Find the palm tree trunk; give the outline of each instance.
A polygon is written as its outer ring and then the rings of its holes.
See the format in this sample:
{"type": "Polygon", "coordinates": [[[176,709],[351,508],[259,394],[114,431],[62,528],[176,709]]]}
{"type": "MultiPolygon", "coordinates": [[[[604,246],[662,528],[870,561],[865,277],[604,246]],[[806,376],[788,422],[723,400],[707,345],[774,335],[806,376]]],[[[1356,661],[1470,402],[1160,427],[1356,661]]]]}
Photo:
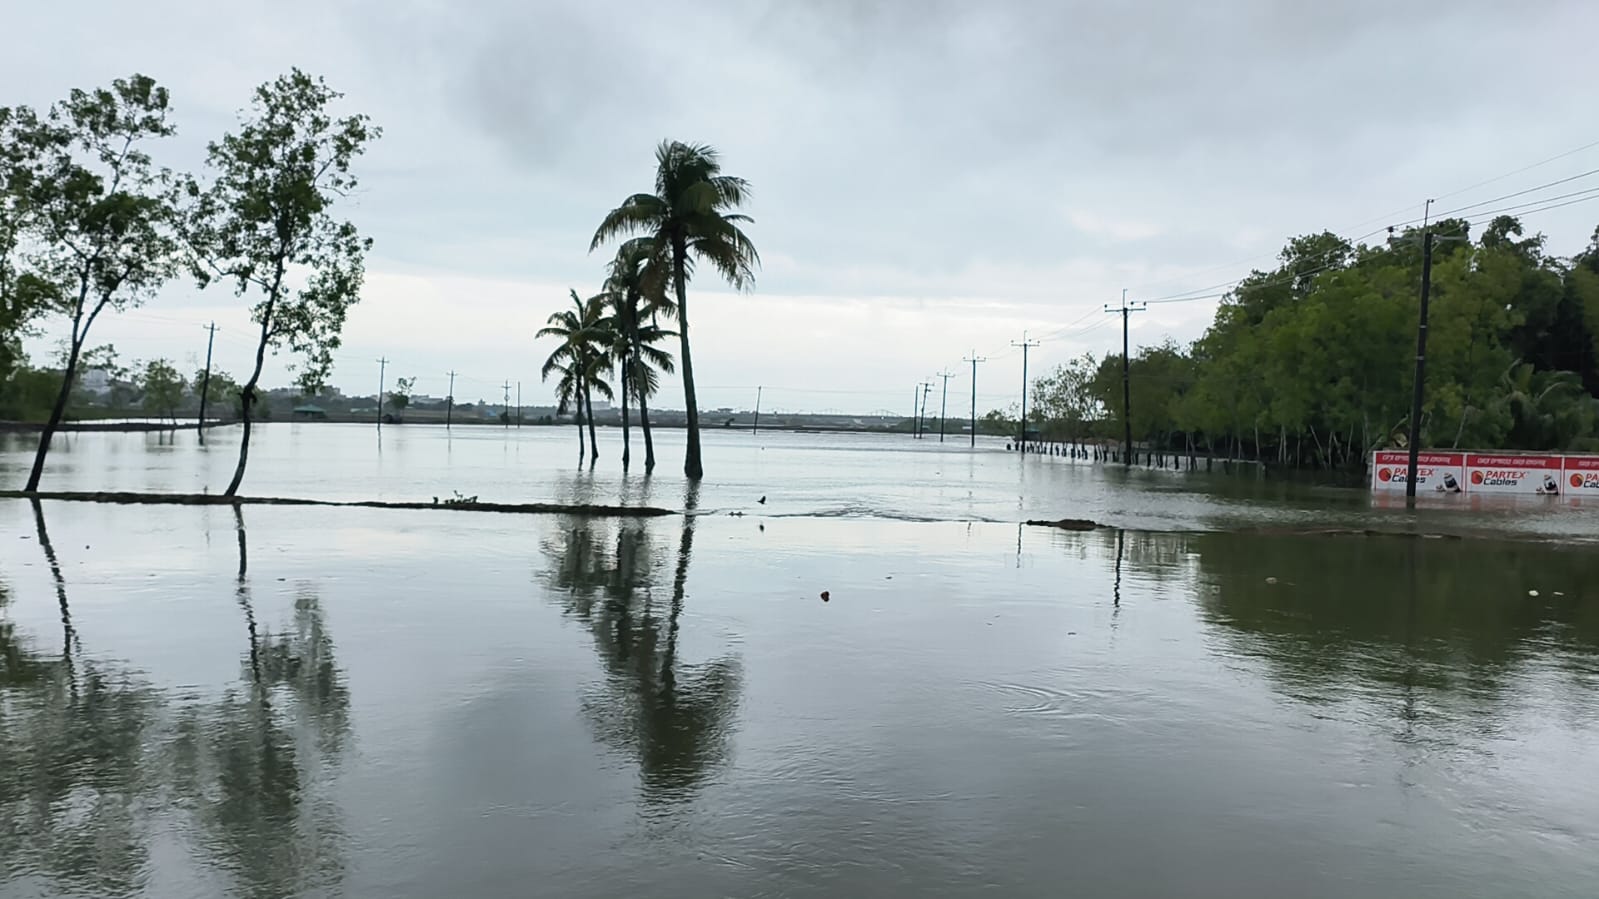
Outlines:
{"type": "Polygon", "coordinates": [[[592,467],[598,461],[598,451],[591,390],[585,382],[583,393],[587,410],[588,428],[590,447],[590,466],[592,467]]]}
{"type": "Polygon", "coordinates": [[[579,457],[580,467],[585,457],[586,449],[584,441],[584,418],[581,388],[576,391],[577,398],[575,402],[576,408],[573,416],[578,435],[579,457]]]}
{"type": "Polygon", "coordinates": [[[624,444],[622,455],[622,463],[624,471],[628,469],[630,462],[630,427],[628,415],[629,408],[628,403],[628,364],[624,361],[620,368],[621,406],[622,429],[624,444]]]}
{"type": "Polygon", "coordinates": [[[688,314],[686,308],[686,241],[682,235],[675,235],[672,239],[674,285],[678,307],[678,319],[680,342],[680,361],[684,384],[687,438],[687,446],[684,471],[687,478],[696,479],[703,477],[697,401],[694,388],[693,369],[690,347],[688,314]]]}
{"type": "Polygon", "coordinates": [[[647,399],[641,391],[637,396],[639,407],[640,422],[645,446],[645,474],[651,473],[655,465],[655,456],[653,450],[652,432],[648,417],[647,399]]]}

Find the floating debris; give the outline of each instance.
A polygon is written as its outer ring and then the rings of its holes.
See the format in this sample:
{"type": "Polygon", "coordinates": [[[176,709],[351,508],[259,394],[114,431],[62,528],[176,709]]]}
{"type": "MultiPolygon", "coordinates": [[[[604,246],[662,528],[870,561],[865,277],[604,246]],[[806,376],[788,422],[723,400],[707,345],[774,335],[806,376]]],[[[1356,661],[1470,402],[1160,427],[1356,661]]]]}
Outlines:
{"type": "Polygon", "coordinates": [[[825,590],[820,593],[821,600],[825,603],[830,601],[830,592],[825,590]]]}

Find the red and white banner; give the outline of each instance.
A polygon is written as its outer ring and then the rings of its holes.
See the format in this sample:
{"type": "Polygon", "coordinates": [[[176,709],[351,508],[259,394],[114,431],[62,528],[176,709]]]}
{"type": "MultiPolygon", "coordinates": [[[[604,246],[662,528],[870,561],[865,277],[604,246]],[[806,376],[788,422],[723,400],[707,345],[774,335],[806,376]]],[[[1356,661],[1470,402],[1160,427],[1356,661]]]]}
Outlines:
{"type": "MultiPolygon", "coordinates": [[[[1460,493],[1464,488],[1466,454],[1454,453],[1418,452],[1417,491],[1460,493]]],[[[1375,491],[1405,491],[1408,474],[1409,454],[1402,451],[1378,451],[1373,455],[1371,487],[1375,491]]]]}
{"type": "MultiPolygon", "coordinates": [[[[1420,452],[1418,456],[1417,492],[1585,496],[1599,499],[1599,456],[1575,456],[1499,453],[1420,452]]],[[[1409,457],[1405,451],[1377,451],[1372,456],[1371,487],[1374,492],[1405,491],[1409,457]]]]}
{"type": "Polygon", "coordinates": [[[1499,493],[1549,495],[1559,495],[1564,460],[1562,456],[1468,454],[1466,464],[1467,469],[1466,490],[1473,493],[1499,493]]]}
{"type": "Polygon", "coordinates": [[[1562,492],[1569,496],[1599,498],[1599,457],[1590,457],[1564,456],[1562,492]]]}

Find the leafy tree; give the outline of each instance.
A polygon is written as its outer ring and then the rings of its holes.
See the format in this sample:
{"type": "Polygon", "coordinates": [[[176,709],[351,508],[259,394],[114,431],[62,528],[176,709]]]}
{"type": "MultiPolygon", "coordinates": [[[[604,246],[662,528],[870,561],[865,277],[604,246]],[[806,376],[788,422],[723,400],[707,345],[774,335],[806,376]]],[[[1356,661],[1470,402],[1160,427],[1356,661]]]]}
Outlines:
{"type": "Polygon", "coordinates": [[[68,352],[57,397],[43,431],[25,489],[37,491],[51,442],[65,414],[82,352],[93,324],[107,308],[117,311],[141,303],[174,273],[177,247],[170,233],[172,217],[168,172],[156,168],[144,147],[176,131],[167,120],[168,92],[147,76],[135,75],[94,91],[74,90],[44,117],[13,110],[4,115],[16,146],[6,152],[7,179],[22,198],[10,198],[0,228],[0,256],[7,256],[4,290],[24,303],[42,300],[44,313],[64,316],[70,324],[68,352]],[[26,276],[13,273],[18,260],[27,268],[26,276]]]}
{"type": "Polygon", "coordinates": [[[143,392],[142,404],[145,411],[153,413],[164,413],[176,426],[176,411],[183,401],[187,386],[183,378],[169,360],[160,358],[148,361],[139,375],[139,385],[143,392]]]}
{"type": "Polygon", "coordinates": [[[205,384],[207,407],[219,407],[232,410],[235,415],[241,415],[241,400],[239,384],[228,372],[216,369],[211,370],[207,379],[205,369],[196,369],[190,382],[198,394],[201,384],[205,384]]]}
{"type": "Polygon", "coordinates": [[[402,417],[408,407],[416,378],[414,376],[409,378],[397,378],[394,387],[389,393],[387,402],[397,417],[402,417]]]}
{"type": "Polygon", "coordinates": [[[256,89],[249,119],[208,147],[209,184],[189,183],[188,237],[195,252],[194,271],[202,286],[216,279],[231,283],[237,296],[252,296],[251,318],[260,328],[252,373],[241,389],[244,432],[237,467],[224,495],[235,496],[245,474],[258,385],[267,352],[285,349],[299,357],[299,380],[304,387],[319,385],[331,369],[348,309],[358,301],[364,274],[364,256],[372,244],[350,223],[335,220],[331,207],[358,186],[350,165],[381,132],[363,114],[334,119],[327,108],[342,96],[319,79],[296,69],[256,89]]]}
{"type": "Polygon", "coordinates": [[[55,298],[54,287],[31,269],[25,257],[28,240],[39,224],[35,185],[41,174],[42,159],[38,142],[47,132],[41,125],[35,112],[27,107],[0,107],[0,385],[25,361],[20,338],[31,332],[34,320],[55,298]]]}
{"type": "Polygon", "coordinates": [[[591,241],[590,252],[612,239],[632,233],[653,236],[668,255],[675,298],[687,421],[687,449],[684,473],[693,480],[703,476],[697,400],[695,395],[685,285],[696,261],[709,264],[737,290],[752,287],[759,254],[739,226],[752,221],[748,216],[729,211],[743,206],[750,194],[746,180],[722,174],[718,153],[710,147],[665,140],[656,148],[657,169],[654,193],[636,193],[606,215],[591,241]]]}
{"type": "Polygon", "coordinates": [[[598,460],[597,440],[593,418],[592,393],[597,392],[609,400],[615,394],[604,378],[612,339],[605,316],[605,295],[600,295],[584,300],[573,290],[569,290],[572,308],[549,316],[547,326],[538,331],[536,337],[555,337],[562,341],[547,359],[541,370],[541,378],[547,380],[552,373],[561,372],[562,378],[557,388],[560,411],[565,412],[569,401],[575,401],[579,418],[587,418],[590,444],[590,465],[598,460]]]}
{"type": "Polygon", "coordinates": [[[1041,425],[1041,431],[1047,439],[1062,439],[1072,442],[1081,441],[1087,434],[1087,427],[1102,414],[1101,402],[1092,388],[1099,367],[1092,354],[1085,354],[1036,379],[1031,388],[1032,406],[1029,411],[1030,418],[1041,425]]]}

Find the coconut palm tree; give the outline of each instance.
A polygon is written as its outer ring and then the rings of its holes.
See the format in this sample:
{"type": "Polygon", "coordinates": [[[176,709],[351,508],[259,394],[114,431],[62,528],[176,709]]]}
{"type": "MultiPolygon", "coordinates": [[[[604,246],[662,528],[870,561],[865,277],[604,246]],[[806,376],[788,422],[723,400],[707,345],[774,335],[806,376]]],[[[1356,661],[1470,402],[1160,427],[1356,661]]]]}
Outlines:
{"type": "Polygon", "coordinates": [[[673,333],[658,327],[657,316],[674,316],[677,307],[666,297],[665,288],[669,267],[659,241],[650,236],[624,241],[609,267],[605,289],[612,307],[612,328],[617,336],[612,353],[622,373],[624,436],[624,469],[628,466],[630,452],[626,402],[630,394],[638,399],[646,453],[646,474],[654,469],[655,462],[647,399],[655,390],[654,368],[670,372],[674,369],[671,355],[653,345],[673,333]]]}
{"type": "MultiPolygon", "coordinates": [[[[549,315],[546,326],[537,332],[537,337],[555,337],[562,341],[546,360],[541,370],[541,378],[547,381],[551,374],[560,372],[562,376],[557,386],[559,411],[564,412],[569,405],[575,405],[578,418],[588,417],[591,465],[598,459],[598,452],[593,420],[592,392],[597,391],[609,399],[613,394],[604,377],[606,355],[601,348],[610,342],[604,315],[605,303],[602,295],[583,300],[571,289],[572,308],[549,315]]],[[[580,436],[580,460],[582,422],[578,421],[580,436]]]]}
{"type": "Polygon", "coordinates": [[[736,290],[751,288],[759,258],[755,247],[739,226],[752,221],[748,216],[728,211],[743,206],[750,193],[746,180],[722,174],[718,153],[711,147],[664,140],[658,147],[655,192],[631,195],[606,215],[591,241],[591,252],[608,241],[629,234],[653,236],[667,256],[675,297],[688,433],[684,473],[693,480],[703,476],[697,402],[694,389],[685,285],[696,262],[710,263],[736,290]]]}

